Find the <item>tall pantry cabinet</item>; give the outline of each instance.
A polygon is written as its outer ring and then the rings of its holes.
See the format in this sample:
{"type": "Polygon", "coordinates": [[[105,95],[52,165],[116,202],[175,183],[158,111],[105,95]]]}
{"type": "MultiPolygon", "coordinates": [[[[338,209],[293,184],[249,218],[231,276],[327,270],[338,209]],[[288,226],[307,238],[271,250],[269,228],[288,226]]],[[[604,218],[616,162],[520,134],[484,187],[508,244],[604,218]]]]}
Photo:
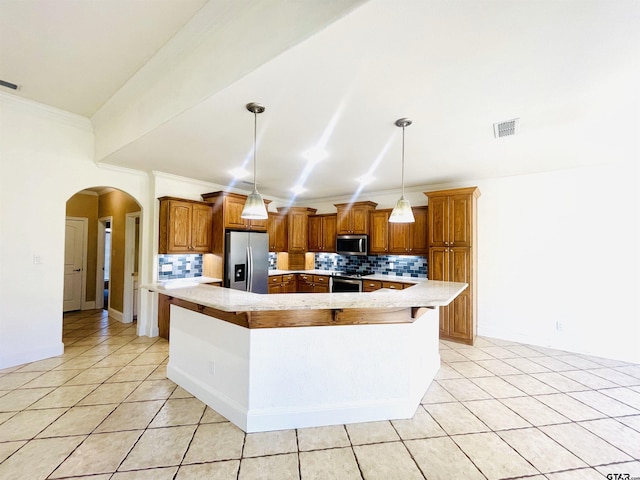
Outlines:
{"type": "Polygon", "coordinates": [[[477,275],[476,271],[477,255],[477,199],[481,194],[477,187],[464,188],[431,192],[424,192],[428,199],[428,242],[429,246],[428,263],[428,276],[430,280],[437,280],[461,282],[470,284],[450,305],[440,308],[440,338],[473,345],[477,329],[477,298],[476,291],[477,275]]]}

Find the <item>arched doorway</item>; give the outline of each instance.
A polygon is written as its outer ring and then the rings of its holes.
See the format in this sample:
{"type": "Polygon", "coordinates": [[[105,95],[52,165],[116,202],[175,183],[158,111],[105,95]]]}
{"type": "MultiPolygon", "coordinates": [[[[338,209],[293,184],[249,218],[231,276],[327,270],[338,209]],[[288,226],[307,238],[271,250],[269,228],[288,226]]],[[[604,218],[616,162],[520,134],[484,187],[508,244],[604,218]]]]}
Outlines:
{"type": "Polygon", "coordinates": [[[110,317],[125,323],[132,322],[136,314],[136,294],[134,290],[140,263],[139,256],[140,223],[142,212],[140,204],[128,193],[112,187],[91,187],[78,192],[69,198],[66,203],[65,266],[65,288],[63,311],[80,310],[103,309],[107,311],[110,317]],[[82,265],[78,264],[78,257],[82,257],[82,265]],[[80,232],[82,228],[85,233],[84,239],[80,232]],[[72,240],[69,235],[77,235],[72,240]],[[78,256],[78,250],[82,250],[82,254],[78,256]],[[80,299],[73,298],[80,294],[80,299]],[[108,293],[105,297],[105,289],[108,293]]]}

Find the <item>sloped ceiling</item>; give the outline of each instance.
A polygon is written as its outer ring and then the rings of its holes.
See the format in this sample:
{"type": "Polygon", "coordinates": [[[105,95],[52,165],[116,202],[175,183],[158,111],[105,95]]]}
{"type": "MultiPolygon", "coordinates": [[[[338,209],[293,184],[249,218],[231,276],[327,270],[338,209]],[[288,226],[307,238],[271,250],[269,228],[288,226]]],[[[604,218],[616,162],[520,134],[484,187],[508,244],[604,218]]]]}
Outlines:
{"type": "MultiPolygon", "coordinates": [[[[118,110],[117,96],[93,117],[99,143],[103,125],[121,127],[121,143],[97,158],[100,162],[145,170],[155,170],[218,183],[248,187],[233,180],[229,171],[243,165],[251,171],[254,117],[245,108],[246,102],[259,101],[267,108],[258,118],[258,186],[261,192],[285,198],[294,196],[290,189],[299,183],[307,189],[297,197],[301,200],[349,195],[358,189],[356,178],[368,173],[375,178],[360,194],[400,188],[401,130],[393,124],[399,117],[410,117],[414,124],[406,129],[406,183],[408,187],[537,172],[617,161],[637,161],[639,152],[640,70],[640,1],[578,0],[564,3],[553,0],[446,1],[442,0],[371,0],[355,8],[312,35],[290,43],[270,59],[262,59],[236,79],[216,86],[181,110],[147,115],[131,94],[118,110]],[[520,117],[520,134],[498,140],[493,137],[492,123],[520,117]],[[303,153],[317,146],[325,149],[328,158],[312,166],[303,153]],[[137,131],[129,125],[133,111],[148,128],[137,131]]],[[[175,100],[164,94],[153,98],[154,83],[149,80],[145,101],[160,105],[175,100]]],[[[268,28],[252,41],[270,42],[268,28]]],[[[189,81],[203,80],[195,67],[189,81]]]]}

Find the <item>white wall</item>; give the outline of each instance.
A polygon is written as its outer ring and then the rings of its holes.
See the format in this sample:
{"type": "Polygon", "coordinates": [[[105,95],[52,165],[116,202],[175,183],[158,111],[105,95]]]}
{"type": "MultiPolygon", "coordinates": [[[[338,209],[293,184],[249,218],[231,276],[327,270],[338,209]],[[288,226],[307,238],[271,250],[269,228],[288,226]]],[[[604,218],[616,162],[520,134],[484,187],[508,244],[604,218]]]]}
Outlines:
{"type": "Polygon", "coordinates": [[[478,318],[479,334],[640,363],[640,282],[637,275],[640,270],[640,179],[637,161],[477,182],[482,194],[478,201],[479,242],[478,255],[478,318]]]}
{"type": "MultiPolygon", "coordinates": [[[[406,197],[416,206],[428,203],[421,192],[460,187],[479,186],[481,193],[478,203],[478,334],[640,363],[640,307],[638,301],[640,290],[640,182],[638,162],[632,151],[626,151],[626,162],[543,173],[407,189],[406,197]]],[[[391,208],[399,196],[399,192],[362,193],[357,199],[378,202],[378,208],[391,208]]],[[[305,203],[323,213],[336,212],[333,204],[350,201],[347,197],[305,203]]]]}
{"type": "MultiPolygon", "coordinates": [[[[143,222],[146,208],[147,176],[142,173],[97,167],[93,160],[93,132],[88,119],[7,94],[0,95],[0,368],[32,361],[62,353],[62,312],[65,204],[69,197],[83,189],[96,186],[111,186],[127,192],[143,206],[143,222]],[[33,255],[40,256],[42,264],[33,264],[33,255]]],[[[150,239],[143,237],[143,254],[150,239]]]]}

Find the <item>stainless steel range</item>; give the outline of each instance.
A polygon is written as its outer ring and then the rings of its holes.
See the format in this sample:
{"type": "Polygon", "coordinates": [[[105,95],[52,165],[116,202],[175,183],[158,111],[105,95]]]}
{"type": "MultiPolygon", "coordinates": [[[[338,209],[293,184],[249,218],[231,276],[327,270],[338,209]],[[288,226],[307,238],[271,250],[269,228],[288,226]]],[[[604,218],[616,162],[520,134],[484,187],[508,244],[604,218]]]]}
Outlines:
{"type": "Polygon", "coordinates": [[[370,272],[344,271],[346,272],[334,272],[332,275],[332,284],[331,291],[332,293],[341,292],[362,292],[363,288],[363,284],[362,277],[370,274],[370,272]]]}

